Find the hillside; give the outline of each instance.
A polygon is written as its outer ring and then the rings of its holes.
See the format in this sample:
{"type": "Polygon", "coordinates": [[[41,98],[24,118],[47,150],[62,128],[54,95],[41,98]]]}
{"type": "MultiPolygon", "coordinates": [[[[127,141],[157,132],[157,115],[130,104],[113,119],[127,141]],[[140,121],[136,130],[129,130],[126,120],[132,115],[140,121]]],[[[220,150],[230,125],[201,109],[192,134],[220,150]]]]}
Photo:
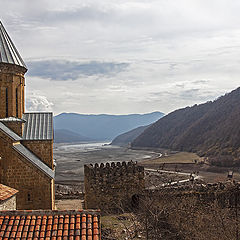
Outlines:
{"type": "Polygon", "coordinates": [[[113,142],[112,140],[111,145],[123,146],[127,146],[130,143],[141,134],[145,131],[144,130],[148,128],[150,126],[148,125],[146,126],[141,126],[132,130],[122,134],[113,139],[113,142]]]}
{"type": "Polygon", "coordinates": [[[161,118],[164,114],[160,112],[152,112],[154,113],[142,114],[118,115],[109,115],[105,114],[95,115],[88,115],[73,113],[63,113],[54,117],[54,123],[55,129],[66,129],[92,139],[99,140],[111,140],[120,134],[131,130],[137,127],[151,124],[161,118]]]}
{"type": "Polygon", "coordinates": [[[66,143],[79,142],[88,141],[92,141],[94,140],[87,137],[81,135],[65,129],[55,129],[54,132],[54,142],[57,143],[66,143]]]}
{"type": "Polygon", "coordinates": [[[232,165],[239,161],[240,153],[240,101],[240,87],[230,93],[223,96],[212,102],[212,101],[202,104],[177,110],[162,118],[147,129],[138,137],[132,142],[132,147],[145,147],[168,148],[173,150],[197,152],[200,156],[208,156],[213,163],[219,165],[232,165]]]}

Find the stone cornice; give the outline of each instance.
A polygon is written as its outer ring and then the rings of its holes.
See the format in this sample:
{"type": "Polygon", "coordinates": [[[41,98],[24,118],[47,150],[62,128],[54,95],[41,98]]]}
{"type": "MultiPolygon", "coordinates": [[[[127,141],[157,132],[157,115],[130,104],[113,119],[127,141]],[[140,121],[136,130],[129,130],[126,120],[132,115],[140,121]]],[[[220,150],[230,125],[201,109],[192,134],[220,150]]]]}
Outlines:
{"type": "Polygon", "coordinates": [[[27,72],[27,69],[23,67],[13,64],[4,63],[0,63],[0,73],[14,74],[18,74],[23,75],[27,72]]]}

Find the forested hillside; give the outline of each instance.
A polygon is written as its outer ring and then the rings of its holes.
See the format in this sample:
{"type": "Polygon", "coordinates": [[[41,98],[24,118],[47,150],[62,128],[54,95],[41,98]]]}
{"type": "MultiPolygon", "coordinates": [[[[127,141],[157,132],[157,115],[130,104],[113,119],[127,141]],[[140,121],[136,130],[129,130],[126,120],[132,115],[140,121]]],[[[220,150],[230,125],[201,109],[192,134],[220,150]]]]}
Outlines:
{"type": "Polygon", "coordinates": [[[123,146],[127,146],[130,143],[141,134],[145,131],[144,130],[148,128],[149,126],[149,125],[147,126],[141,126],[132,130],[122,134],[113,139],[113,142],[112,140],[111,145],[123,146]]]}
{"type": "Polygon", "coordinates": [[[168,148],[174,150],[198,152],[197,153],[202,156],[207,156],[215,165],[227,165],[238,164],[240,156],[240,87],[230,93],[223,96],[212,102],[212,101],[200,105],[196,105],[175,111],[162,118],[147,129],[137,138],[132,143],[132,147],[147,147],[168,148]]]}

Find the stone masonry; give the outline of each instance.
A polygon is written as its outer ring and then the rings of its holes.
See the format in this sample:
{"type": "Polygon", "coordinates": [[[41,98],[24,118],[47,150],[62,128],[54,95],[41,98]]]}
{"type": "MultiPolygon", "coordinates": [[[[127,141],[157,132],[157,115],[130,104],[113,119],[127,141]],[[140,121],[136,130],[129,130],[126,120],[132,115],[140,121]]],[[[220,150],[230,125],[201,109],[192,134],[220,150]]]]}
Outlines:
{"type": "Polygon", "coordinates": [[[9,64],[1,63],[0,86],[0,94],[1,98],[0,109],[0,118],[6,118],[10,116],[21,118],[23,113],[24,113],[24,86],[25,84],[24,75],[27,70],[23,67],[11,64],[9,64]]]}
{"type": "Polygon", "coordinates": [[[27,67],[0,21],[0,153],[1,157],[0,162],[0,182],[19,191],[16,196],[16,205],[17,209],[55,209],[54,181],[55,171],[55,167],[53,161],[53,124],[52,113],[25,113],[25,98],[24,93],[25,89],[25,80],[24,76],[27,71],[27,67]]]}
{"type": "Polygon", "coordinates": [[[0,201],[0,211],[11,210],[16,210],[16,195],[8,199],[3,201],[0,201]]]}
{"type": "Polygon", "coordinates": [[[140,166],[136,163],[132,162],[121,162],[123,163],[118,162],[116,163],[112,162],[111,164],[109,163],[103,164],[102,162],[100,165],[96,164],[93,166],[92,164],[84,166],[84,173],[85,195],[85,208],[94,209],[99,208],[105,212],[109,211],[110,212],[120,208],[126,209],[132,206],[133,201],[137,199],[139,194],[143,191],[145,186],[144,181],[144,167],[140,166]]]}
{"type": "Polygon", "coordinates": [[[17,209],[54,209],[54,197],[53,193],[54,189],[54,181],[50,179],[43,173],[27,161],[26,162],[25,158],[18,153],[12,150],[11,146],[16,143],[13,142],[12,139],[6,136],[0,131],[0,151],[2,157],[0,167],[0,183],[1,183],[16,189],[20,191],[17,196],[17,209]]]}

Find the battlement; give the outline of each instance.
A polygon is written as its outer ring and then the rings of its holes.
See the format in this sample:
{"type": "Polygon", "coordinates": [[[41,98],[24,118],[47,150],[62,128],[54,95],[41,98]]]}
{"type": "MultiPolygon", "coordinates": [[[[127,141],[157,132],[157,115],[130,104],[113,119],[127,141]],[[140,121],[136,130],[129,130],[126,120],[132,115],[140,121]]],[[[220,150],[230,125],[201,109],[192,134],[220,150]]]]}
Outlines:
{"type": "Polygon", "coordinates": [[[144,174],[144,167],[140,166],[137,165],[137,162],[131,162],[133,161],[129,162],[113,162],[104,164],[102,163],[100,164],[96,163],[95,165],[91,164],[88,165],[84,165],[84,169],[85,175],[89,175],[93,177],[95,176],[95,177],[104,175],[106,177],[120,176],[129,175],[131,174],[132,175],[141,173],[144,174]]]}
{"type": "Polygon", "coordinates": [[[137,162],[129,161],[131,162],[114,162],[103,164],[104,163],[98,164],[99,163],[93,164],[84,165],[84,174],[85,196],[85,205],[89,208],[106,208],[110,209],[115,207],[109,205],[115,203],[122,204],[127,202],[131,202],[131,197],[135,194],[142,192],[145,187],[144,180],[144,167],[137,164],[137,162]]]}

